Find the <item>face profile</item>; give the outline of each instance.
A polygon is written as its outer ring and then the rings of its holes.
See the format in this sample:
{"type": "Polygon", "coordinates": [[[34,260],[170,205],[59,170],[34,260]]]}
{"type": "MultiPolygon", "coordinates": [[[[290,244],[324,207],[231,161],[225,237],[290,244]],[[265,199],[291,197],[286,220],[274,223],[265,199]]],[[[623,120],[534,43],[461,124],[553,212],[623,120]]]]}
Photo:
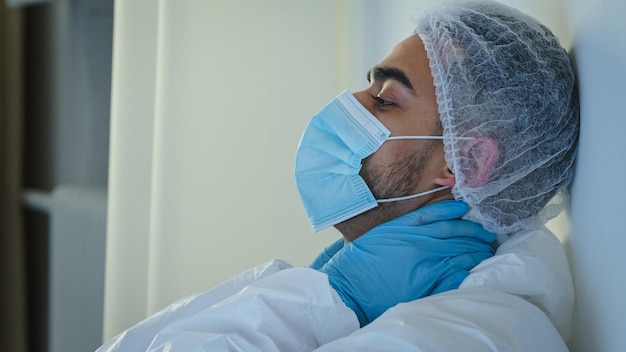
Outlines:
{"type": "MultiPolygon", "coordinates": [[[[361,104],[391,131],[391,136],[441,136],[442,132],[432,75],[424,46],[419,36],[412,35],[395,46],[389,55],[371,69],[368,74],[369,87],[353,94],[361,104]]],[[[368,185],[377,199],[411,195],[454,184],[454,177],[445,163],[442,140],[388,140],[374,154],[363,160],[360,174],[368,185]]],[[[348,238],[354,239],[374,226],[425,205],[444,199],[453,199],[449,189],[444,190],[405,201],[389,203],[382,203],[372,210],[335,226],[348,238]]]]}

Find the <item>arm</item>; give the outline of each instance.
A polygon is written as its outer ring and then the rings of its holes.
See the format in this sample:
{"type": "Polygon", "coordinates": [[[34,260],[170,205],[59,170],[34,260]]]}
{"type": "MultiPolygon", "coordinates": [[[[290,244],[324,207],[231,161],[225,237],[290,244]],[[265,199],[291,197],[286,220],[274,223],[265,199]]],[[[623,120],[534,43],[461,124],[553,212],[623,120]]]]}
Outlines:
{"type": "MultiPolygon", "coordinates": [[[[240,276],[215,289],[174,304],[123,333],[100,348],[98,352],[129,351],[192,351],[200,348],[204,350],[237,351],[241,350],[252,351],[312,350],[323,344],[349,334],[359,328],[358,321],[352,311],[346,307],[329,285],[326,275],[309,268],[284,268],[289,265],[281,261],[283,270],[274,270],[261,278],[240,276]],[[236,285],[244,286],[230,295],[229,288],[223,285],[236,285]],[[214,300],[218,296],[227,296],[223,299],[214,300]]],[[[256,273],[253,268],[248,275],[256,273]]]]}
{"type": "Polygon", "coordinates": [[[330,287],[326,276],[312,269],[304,268],[295,268],[285,270],[251,284],[237,294],[190,317],[169,326],[157,334],[150,348],[157,350],[166,346],[174,351],[188,351],[200,345],[204,350],[263,351],[303,351],[310,350],[357,330],[359,326],[358,321],[352,311],[348,309],[330,287]]]}

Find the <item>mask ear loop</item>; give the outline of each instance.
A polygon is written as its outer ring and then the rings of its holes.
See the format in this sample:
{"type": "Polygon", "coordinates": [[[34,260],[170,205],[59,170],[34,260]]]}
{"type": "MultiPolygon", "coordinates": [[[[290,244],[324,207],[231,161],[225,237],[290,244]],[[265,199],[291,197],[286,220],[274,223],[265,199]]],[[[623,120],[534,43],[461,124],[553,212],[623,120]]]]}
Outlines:
{"type": "MultiPolygon", "coordinates": [[[[386,139],[389,140],[403,140],[418,139],[425,140],[423,139],[438,140],[442,140],[445,138],[442,136],[391,136],[386,139]]],[[[457,140],[473,140],[476,138],[472,137],[453,137],[450,139],[457,140]]]]}
{"type": "Polygon", "coordinates": [[[382,199],[377,199],[375,200],[379,203],[384,203],[400,201],[411,199],[426,195],[440,191],[450,188],[449,186],[443,186],[431,190],[419,193],[412,195],[399,197],[382,199]]]}

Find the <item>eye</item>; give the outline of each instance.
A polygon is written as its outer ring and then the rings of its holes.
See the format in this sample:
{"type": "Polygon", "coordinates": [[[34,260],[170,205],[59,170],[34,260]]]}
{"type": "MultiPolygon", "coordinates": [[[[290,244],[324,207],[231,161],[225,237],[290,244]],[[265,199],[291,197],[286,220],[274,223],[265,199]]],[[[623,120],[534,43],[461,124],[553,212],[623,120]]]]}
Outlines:
{"type": "Polygon", "coordinates": [[[373,96],[373,94],[371,97],[375,102],[378,108],[385,108],[394,106],[394,102],[386,100],[383,99],[377,96],[373,96]]]}

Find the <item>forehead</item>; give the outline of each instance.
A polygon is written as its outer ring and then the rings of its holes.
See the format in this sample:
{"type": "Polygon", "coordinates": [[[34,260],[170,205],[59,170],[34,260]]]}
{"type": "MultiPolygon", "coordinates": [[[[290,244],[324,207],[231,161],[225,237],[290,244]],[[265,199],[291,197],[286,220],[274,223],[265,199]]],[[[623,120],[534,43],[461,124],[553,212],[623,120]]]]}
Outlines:
{"type": "Polygon", "coordinates": [[[385,66],[397,68],[403,71],[409,79],[416,90],[418,94],[424,90],[429,93],[434,90],[433,80],[426,51],[423,43],[421,39],[418,35],[412,35],[399,43],[393,48],[389,55],[380,62],[378,66],[385,66]]]}

